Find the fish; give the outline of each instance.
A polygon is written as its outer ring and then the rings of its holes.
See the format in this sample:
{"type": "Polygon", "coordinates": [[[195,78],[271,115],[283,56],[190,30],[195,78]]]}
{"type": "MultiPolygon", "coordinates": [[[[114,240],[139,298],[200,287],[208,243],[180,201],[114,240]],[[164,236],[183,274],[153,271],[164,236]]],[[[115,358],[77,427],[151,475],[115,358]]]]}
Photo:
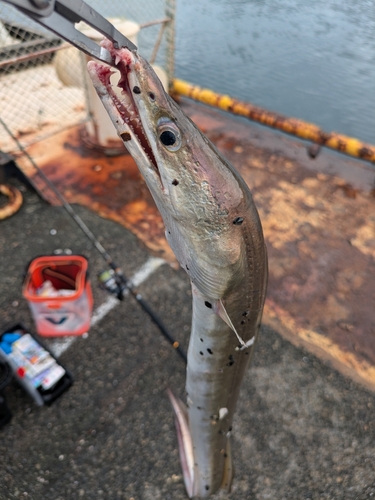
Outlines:
{"type": "Polygon", "coordinates": [[[93,84],[116,129],[143,176],[164,221],[166,238],[177,259],[190,278],[192,291],[192,324],[187,357],[186,386],[187,404],[168,391],[175,416],[180,458],[185,486],[189,497],[207,498],[221,488],[230,491],[233,474],[232,456],[230,440],[234,414],[241,384],[252,356],[258,335],[266,293],[268,269],[266,248],[260,218],[248,186],[236,170],[166,92],[150,64],[137,53],[124,48],[116,48],[106,39],[101,44],[110,51],[121,74],[116,92],[111,82],[112,69],[98,61],[89,61],[88,68],[93,84]]]}

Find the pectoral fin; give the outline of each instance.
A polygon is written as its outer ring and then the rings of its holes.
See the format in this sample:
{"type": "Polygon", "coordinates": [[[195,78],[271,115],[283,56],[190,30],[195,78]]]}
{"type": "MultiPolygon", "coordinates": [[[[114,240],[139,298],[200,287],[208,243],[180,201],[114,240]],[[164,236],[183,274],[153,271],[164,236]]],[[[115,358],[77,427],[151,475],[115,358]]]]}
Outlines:
{"type": "Polygon", "coordinates": [[[175,414],[175,422],[179,446],[179,453],[185,486],[189,497],[192,498],[194,494],[194,463],[193,446],[188,423],[188,418],[186,406],[182,402],[174,396],[172,392],[168,388],[167,392],[175,414]]]}
{"type": "Polygon", "coordinates": [[[241,338],[233,324],[226,310],[222,300],[220,299],[220,300],[216,301],[215,307],[215,311],[220,317],[232,330],[235,334],[240,344],[241,345],[240,350],[244,349],[250,346],[254,343],[255,338],[253,336],[251,339],[246,342],[241,338]]]}

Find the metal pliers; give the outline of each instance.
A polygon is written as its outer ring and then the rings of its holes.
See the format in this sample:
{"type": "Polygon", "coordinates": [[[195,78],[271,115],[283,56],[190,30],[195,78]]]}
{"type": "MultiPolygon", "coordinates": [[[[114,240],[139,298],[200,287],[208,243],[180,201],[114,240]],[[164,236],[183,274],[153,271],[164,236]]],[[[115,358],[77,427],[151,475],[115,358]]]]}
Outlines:
{"type": "Polygon", "coordinates": [[[102,47],[83,33],[75,28],[75,24],[82,21],[100,33],[113,42],[115,48],[125,47],[132,51],[136,51],[137,47],[127,38],[116,29],[112,24],[82,0],[2,0],[14,6],[21,12],[67,41],[83,52],[112,66],[116,65],[108,50],[102,47]]]}

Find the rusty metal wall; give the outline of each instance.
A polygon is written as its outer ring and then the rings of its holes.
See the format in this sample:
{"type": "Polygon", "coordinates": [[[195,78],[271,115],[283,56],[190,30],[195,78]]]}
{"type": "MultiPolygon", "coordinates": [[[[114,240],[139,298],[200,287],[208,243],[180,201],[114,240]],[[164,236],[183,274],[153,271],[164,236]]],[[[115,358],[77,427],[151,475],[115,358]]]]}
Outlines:
{"type": "MultiPolygon", "coordinates": [[[[0,116],[24,147],[68,127],[84,121],[87,117],[87,113],[84,89],[79,86],[71,86],[70,77],[82,74],[84,64],[80,57],[68,57],[67,76],[70,86],[63,83],[56,72],[56,58],[64,58],[63,54],[67,52],[69,45],[8,5],[0,1],[0,116]]],[[[173,53],[170,49],[173,38],[173,24],[151,24],[155,21],[162,20],[168,15],[174,17],[175,0],[132,0],[124,2],[123,0],[87,0],[88,3],[107,18],[124,19],[133,21],[139,24],[141,29],[138,35],[138,43],[141,53],[147,58],[154,58],[156,62],[168,70],[173,72],[173,53]],[[155,45],[160,38],[160,45],[155,55],[155,45]]],[[[15,151],[17,147],[0,124],[0,150],[7,152],[15,151]]]]}

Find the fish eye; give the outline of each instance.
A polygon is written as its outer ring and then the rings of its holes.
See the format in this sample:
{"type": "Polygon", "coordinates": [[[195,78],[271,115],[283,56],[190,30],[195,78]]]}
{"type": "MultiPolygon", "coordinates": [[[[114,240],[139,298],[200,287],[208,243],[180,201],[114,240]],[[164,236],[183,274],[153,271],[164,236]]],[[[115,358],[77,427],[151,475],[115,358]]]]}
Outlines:
{"type": "Polygon", "coordinates": [[[159,138],[161,142],[167,150],[173,152],[179,150],[181,146],[182,142],[181,136],[178,127],[173,123],[171,122],[167,124],[165,123],[160,125],[158,129],[159,138]]]}
{"type": "Polygon", "coordinates": [[[161,142],[166,146],[171,146],[175,144],[177,139],[175,134],[171,131],[170,130],[166,130],[161,133],[160,138],[161,142]]]}

